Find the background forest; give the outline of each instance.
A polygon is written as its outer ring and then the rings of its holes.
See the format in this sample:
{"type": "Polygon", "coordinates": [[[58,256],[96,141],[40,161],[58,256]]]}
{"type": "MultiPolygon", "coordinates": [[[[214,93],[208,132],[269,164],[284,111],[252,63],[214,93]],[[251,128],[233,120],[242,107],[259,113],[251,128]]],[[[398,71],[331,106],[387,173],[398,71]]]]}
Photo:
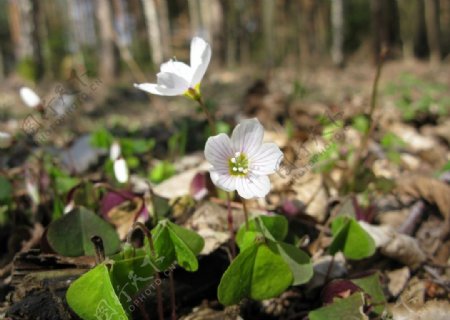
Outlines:
{"type": "Polygon", "coordinates": [[[238,320],[419,319],[448,320],[450,303],[450,0],[0,0],[0,319],[126,319],[238,320]],[[241,129],[232,147],[254,141],[253,152],[223,147],[241,129]],[[226,179],[221,186],[211,168],[222,166],[226,179]],[[227,190],[226,183],[236,183],[235,190],[227,190]]]}

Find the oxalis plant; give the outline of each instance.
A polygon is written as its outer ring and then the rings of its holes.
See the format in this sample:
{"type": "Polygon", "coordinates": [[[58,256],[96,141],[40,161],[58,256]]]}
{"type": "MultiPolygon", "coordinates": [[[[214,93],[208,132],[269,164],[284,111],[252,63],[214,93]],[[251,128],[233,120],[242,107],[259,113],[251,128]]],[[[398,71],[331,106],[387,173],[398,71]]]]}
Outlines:
{"type": "MultiPolygon", "coordinates": [[[[212,136],[208,138],[205,147],[205,157],[211,165],[210,174],[213,183],[227,194],[228,220],[230,239],[231,263],[223,275],[217,290],[218,300],[225,306],[238,304],[244,299],[262,300],[278,296],[291,286],[298,286],[306,283],[313,277],[313,267],[309,256],[296,245],[288,241],[288,221],[284,216],[271,214],[250,217],[247,199],[266,197],[272,187],[268,176],[276,172],[284,155],[275,143],[263,143],[264,128],[256,118],[245,120],[236,126],[229,138],[224,132],[217,135],[214,119],[203,102],[200,90],[200,83],[206,71],[211,58],[211,49],[208,43],[196,36],[191,43],[190,66],[181,62],[172,60],[162,64],[155,83],[134,84],[138,88],[153,94],[168,96],[184,95],[196,101],[204,111],[209,123],[212,136]],[[245,221],[235,233],[231,208],[231,198],[240,197],[245,221]]],[[[172,319],[176,318],[175,294],[172,271],[177,265],[194,273],[198,268],[197,256],[204,246],[204,241],[199,235],[166,219],[158,221],[158,214],[154,212],[154,225],[149,228],[141,223],[135,223],[125,244],[120,249],[120,242],[114,230],[93,213],[77,206],[73,211],[50,224],[47,236],[49,242],[58,253],[71,256],[96,254],[97,266],[72,283],[67,293],[67,302],[82,319],[128,319],[137,308],[143,309],[144,298],[156,292],[158,317],[162,320],[164,316],[161,282],[168,276],[170,282],[172,319]],[[140,231],[144,240],[141,246],[134,246],[131,236],[140,231]],[[66,226],[76,224],[79,229],[75,230],[66,226]]],[[[377,274],[365,278],[331,283],[326,287],[327,305],[309,313],[309,319],[367,318],[364,312],[380,315],[383,311],[385,302],[377,274]],[[347,294],[343,299],[342,291],[347,294]]],[[[375,250],[374,241],[353,217],[341,215],[331,221],[332,242],[328,250],[333,257],[338,252],[342,252],[346,258],[357,260],[371,256],[375,250]]]]}

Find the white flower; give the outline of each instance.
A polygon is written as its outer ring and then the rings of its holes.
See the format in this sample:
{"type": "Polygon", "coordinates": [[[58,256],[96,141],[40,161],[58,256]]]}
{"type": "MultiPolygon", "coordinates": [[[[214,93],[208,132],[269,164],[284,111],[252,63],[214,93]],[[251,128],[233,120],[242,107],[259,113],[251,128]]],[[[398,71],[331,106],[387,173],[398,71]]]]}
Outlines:
{"type": "Polygon", "coordinates": [[[39,96],[31,89],[27,87],[22,87],[20,90],[20,94],[21,98],[26,105],[31,108],[35,108],[39,106],[41,104],[41,100],[39,96]]]}
{"type": "Polygon", "coordinates": [[[11,146],[12,142],[12,138],[11,134],[10,134],[6,132],[1,132],[0,130],[0,149],[3,148],[7,148],[11,146]]]}
{"type": "Polygon", "coordinates": [[[114,141],[111,146],[110,149],[110,158],[113,162],[114,161],[120,157],[121,153],[121,148],[119,143],[117,142],[119,141],[114,141]]]}
{"type": "Polygon", "coordinates": [[[133,85],[136,87],[147,92],[158,95],[167,96],[186,95],[196,100],[200,95],[200,83],[206,71],[210,61],[211,55],[211,47],[206,41],[198,37],[194,37],[191,42],[190,61],[190,66],[184,63],[172,59],[162,64],[160,68],[160,71],[157,75],[157,84],[150,83],[136,84],[133,85]]]}
{"type": "Polygon", "coordinates": [[[122,183],[126,183],[127,182],[129,178],[129,174],[128,167],[125,160],[123,158],[119,158],[114,161],[114,173],[116,178],[118,182],[122,183]]]}
{"type": "Polygon", "coordinates": [[[211,178],[215,185],[228,192],[236,190],[240,196],[246,199],[258,197],[264,197],[270,190],[270,182],[268,175],[273,173],[277,170],[283,155],[283,154],[276,144],[272,143],[262,143],[264,133],[264,129],[258,120],[256,118],[242,121],[233,131],[231,139],[224,133],[209,138],[206,143],[205,150],[205,158],[214,166],[210,171],[211,178]]]}

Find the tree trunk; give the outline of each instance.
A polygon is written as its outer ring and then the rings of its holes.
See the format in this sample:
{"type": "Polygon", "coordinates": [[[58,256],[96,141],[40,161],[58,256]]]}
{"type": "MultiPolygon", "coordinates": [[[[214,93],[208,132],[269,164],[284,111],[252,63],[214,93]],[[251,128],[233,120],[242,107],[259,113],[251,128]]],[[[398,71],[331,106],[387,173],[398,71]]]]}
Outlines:
{"type": "Polygon", "coordinates": [[[332,47],[331,54],[333,63],[338,67],[342,67],[344,63],[343,45],[344,41],[344,5],[343,0],[331,0],[331,14],[332,36],[332,47]]]}
{"type": "Polygon", "coordinates": [[[439,20],[439,4],[438,0],[425,0],[425,17],[426,21],[427,37],[430,54],[430,62],[433,64],[439,64],[441,59],[440,29],[439,20]]]}
{"type": "Polygon", "coordinates": [[[416,40],[419,35],[420,22],[422,19],[422,13],[420,9],[422,0],[398,0],[399,14],[400,33],[403,51],[403,55],[405,59],[411,60],[414,56],[414,51],[416,40]]]}
{"type": "Polygon", "coordinates": [[[161,32],[158,21],[158,17],[156,8],[156,4],[154,0],[142,0],[146,22],[147,28],[148,37],[149,37],[150,50],[154,66],[159,66],[163,61],[164,57],[163,48],[161,42],[161,32]]]}
{"type": "Polygon", "coordinates": [[[113,20],[113,15],[110,1],[106,0],[98,0],[97,2],[96,13],[99,27],[100,43],[100,76],[104,82],[112,81],[117,74],[118,66],[114,43],[114,38],[115,34],[113,20]]]}
{"type": "Polygon", "coordinates": [[[171,42],[170,25],[168,9],[167,0],[157,0],[157,11],[159,19],[160,25],[160,31],[161,41],[163,56],[168,57],[171,52],[171,42]]]}
{"type": "Polygon", "coordinates": [[[275,26],[274,22],[275,18],[275,0],[264,0],[263,5],[263,26],[264,42],[264,46],[266,53],[266,70],[269,75],[272,68],[273,68],[274,64],[274,49],[276,46],[275,41],[274,30],[275,26]]]}
{"type": "Polygon", "coordinates": [[[13,0],[9,2],[9,19],[11,32],[15,50],[15,57],[17,62],[27,64],[27,69],[32,72],[31,76],[36,79],[42,76],[43,70],[42,56],[39,38],[39,15],[40,9],[38,0],[13,0]]]}

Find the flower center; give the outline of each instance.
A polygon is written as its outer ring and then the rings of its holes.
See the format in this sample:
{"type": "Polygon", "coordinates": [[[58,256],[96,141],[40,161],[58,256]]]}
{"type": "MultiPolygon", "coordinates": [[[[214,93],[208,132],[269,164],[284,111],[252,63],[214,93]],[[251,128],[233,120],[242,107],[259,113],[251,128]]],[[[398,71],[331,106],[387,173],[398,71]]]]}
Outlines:
{"type": "Polygon", "coordinates": [[[246,176],[248,172],[249,163],[248,158],[246,155],[240,152],[236,152],[234,156],[235,157],[230,158],[228,164],[229,162],[229,169],[230,175],[235,176],[246,176]]]}

